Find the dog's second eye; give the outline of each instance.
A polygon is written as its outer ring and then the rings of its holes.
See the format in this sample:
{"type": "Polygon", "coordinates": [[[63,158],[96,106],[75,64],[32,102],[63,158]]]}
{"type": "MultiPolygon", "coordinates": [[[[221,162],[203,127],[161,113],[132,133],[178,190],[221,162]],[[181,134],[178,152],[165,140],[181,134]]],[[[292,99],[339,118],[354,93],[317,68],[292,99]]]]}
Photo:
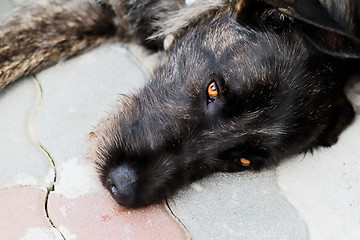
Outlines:
{"type": "Polygon", "coordinates": [[[251,165],[251,161],[247,159],[243,158],[236,158],[235,156],[234,161],[234,162],[240,164],[245,167],[249,167],[251,165]]]}
{"type": "Polygon", "coordinates": [[[208,85],[207,89],[207,93],[209,102],[211,102],[215,100],[219,94],[218,86],[217,85],[215,81],[213,81],[208,85]]]}

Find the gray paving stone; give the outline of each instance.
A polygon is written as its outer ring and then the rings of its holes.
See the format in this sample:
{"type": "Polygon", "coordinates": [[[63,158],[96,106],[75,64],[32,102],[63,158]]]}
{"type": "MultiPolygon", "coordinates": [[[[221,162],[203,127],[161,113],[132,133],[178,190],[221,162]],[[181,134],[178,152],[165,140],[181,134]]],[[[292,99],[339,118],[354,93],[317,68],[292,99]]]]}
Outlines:
{"type": "MultiPolygon", "coordinates": [[[[28,0],[13,0],[11,1],[15,3],[15,5],[19,5],[30,1],[28,0]]],[[[32,3],[40,2],[44,2],[48,0],[31,0],[32,3]]]]}
{"type": "Polygon", "coordinates": [[[0,3],[0,18],[2,17],[8,12],[15,6],[14,2],[10,0],[1,0],[0,3]]]}
{"type": "Polygon", "coordinates": [[[276,172],[272,171],[265,171],[260,173],[219,173],[200,181],[194,183],[178,192],[169,203],[173,212],[180,220],[190,232],[194,240],[224,239],[231,240],[252,239],[256,240],[269,239],[297,239],[301,240],[308,239],[308,233],[307,228],[297,212],[281,194],[276,181],[276,172]]]}
{"type": "MultiPolygon", "coordinates": [[[[308,225],[310,234],[312,240],[333,239],[360,240],[360,234],[360,139],[359,135],[360,131],[360,116],[358,115],[356,121],[347,129],[342,134],[337,144],[328,149],[322,148],[311,154],[305,156],[297,156],[281,165],[277,170],[279,175],[278,180],[280,186],[284,194],[298,210],[301,215],[308,225]]],[[[355,106],[360,106],[360,81],[351,85],[352,89],[349,93],[350,98],[355,106]]]]}
{"type": "Polygon", "coordinates": [[[22,79],[6,88],[0,94],[0,114],[1,112],[0,124],[0,188],[7,187],[13,185],[24,185],[49,186],[53,179],[53,173],[46,155],[37,144],[35,140],[29,136],[31,114],[36,105],[38,91],[35,82],[30,79],[22,79]]]}
{"type": "Polygon", "coordinates": [[[118,43],[102,46],[77,57],[61,63],[38,74],[37,77],[41,84],[43,92],[43,100],[35,120],[36,132],[42,144],[49,152],[55,161],[58,172],[58,178],[54,189],[63,193],[70,197],[75,197],[82,193],[95,191],[98,180],[93,176],[89,164],[86,160],[87,146],[87,135],[105,114],[106,110],[112,110],[110,106],[115,104],[119,93],[128,93],[142,85],[146,79],[145,74],[132,59],[126,50],[118,43]]]}
{"type": "Polygon", "coordinates": [[[135,44],[127,44],[126,48],[139,65],[142,67],[149,77],[153,73],[154,69],[160,64],[161,60],[161,58],[165,56],[165,53],[160,52],[156,53],[150,51],[143,47],[139,47],[139,45],[135,44]]]}

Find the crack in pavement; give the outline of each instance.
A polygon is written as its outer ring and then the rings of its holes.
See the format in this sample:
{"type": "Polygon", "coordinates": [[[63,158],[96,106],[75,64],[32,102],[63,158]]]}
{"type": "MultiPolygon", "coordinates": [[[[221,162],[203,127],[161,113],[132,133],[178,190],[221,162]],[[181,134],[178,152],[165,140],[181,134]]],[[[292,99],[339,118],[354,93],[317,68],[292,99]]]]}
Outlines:
{"type": "Polygon", "coordinates": [[[53,176],[54,176],[51,183],[46,187],[47,189],[47,193],[45,199],[45,203],[44,205],[46,216],[48,220],[51,225],[61,236],[64,240],[66,240],[66,239],[62,233],[54,224],[49,215],[48,206],[48,200],[51,192],[53,192],[55,188],[55,184],[57,180],[57,174],[56,165],[54,160],[48,150],[41,143],[36,134],[36,132],[34,126],[34,121],[35,117],[37,114],[41,104],[43,97],[43,93],[41,85],[39,80],[33,75],[31,78],[34,83],[35,83],[37,90],[37,97],[35,106],[32,112],[28,121],[28,134],[34,143],[41,148],[42,151],[47,155],[49,162],[51,168],[53,172],[53,176]]]}
{"type": "Polygon", "coordinates": [[[183,223],[179,217],[177,217],[171,208],[170,203],[169,205],[169,201],[167,198],[165,201],[165,207],[169,213],[183,228],[186,231],[187,235],[187,240],[191,240],[193,239],[191,235],[189,230],[186,227],[184,223],[183,223]]]}

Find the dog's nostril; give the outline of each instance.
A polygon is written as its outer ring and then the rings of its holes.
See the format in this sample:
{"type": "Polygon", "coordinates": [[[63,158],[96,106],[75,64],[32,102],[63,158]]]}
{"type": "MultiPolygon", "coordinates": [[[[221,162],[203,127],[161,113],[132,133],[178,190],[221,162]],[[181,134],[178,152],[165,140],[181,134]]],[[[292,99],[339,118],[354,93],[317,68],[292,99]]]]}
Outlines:
{"type": "Polygon", "coordinates": [[[135,191],[136,175],[132,168],[128,166],[120,166],[110,170],[106,182],[106,187],[116,201],[120,204],[127,206],[131,206],[135,198],[135,191]]]}
{"type": "Polygon", "coordinates": [[[118,191],[116,186],[114,185],[110,179],[108,179],[107,182],[108,189],[109,189],[112,195],[116,197],[118,195],[118,191]]]}

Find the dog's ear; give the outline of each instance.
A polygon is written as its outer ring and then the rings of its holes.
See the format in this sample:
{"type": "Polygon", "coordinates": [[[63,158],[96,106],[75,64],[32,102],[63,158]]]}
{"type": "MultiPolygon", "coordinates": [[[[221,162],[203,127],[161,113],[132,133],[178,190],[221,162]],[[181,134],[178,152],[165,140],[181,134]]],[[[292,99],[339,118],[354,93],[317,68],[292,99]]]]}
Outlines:
{"type": "Polygon", "coordinates": [[[319,50],[333,56],[336,56],[346,58],[353,58],[357,59],[360,58],[360,40],[342,27],[332,18],[326,9],[322,6],[318,0],[261,0],[272,6],[282,13],[300,21],[300,23],[298,27],[303,36],[315,47],[319,50]]]}

